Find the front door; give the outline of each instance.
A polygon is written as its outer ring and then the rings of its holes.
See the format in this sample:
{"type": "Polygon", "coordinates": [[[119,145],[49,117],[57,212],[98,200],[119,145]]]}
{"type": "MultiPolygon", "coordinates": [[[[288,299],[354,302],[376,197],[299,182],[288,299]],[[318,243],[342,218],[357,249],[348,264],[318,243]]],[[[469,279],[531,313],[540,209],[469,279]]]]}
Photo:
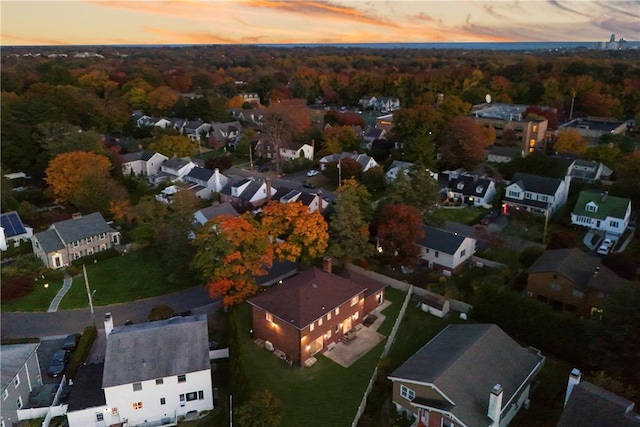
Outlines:
{"type": "Polygon", "coordinates": [[[352,323],[351,316],[350,316],[344,320],[343,323],[343,334],[349,332],[352,328],[352,323]]]}

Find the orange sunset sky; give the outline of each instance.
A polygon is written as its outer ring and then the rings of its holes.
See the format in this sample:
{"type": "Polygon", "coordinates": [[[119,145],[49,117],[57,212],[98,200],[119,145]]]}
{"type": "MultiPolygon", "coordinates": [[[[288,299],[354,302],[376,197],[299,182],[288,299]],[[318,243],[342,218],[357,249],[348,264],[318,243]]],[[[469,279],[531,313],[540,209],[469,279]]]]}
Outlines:
{"type": "Polygon", "coordinates": [[[540,41],[607,41],[611,33],[629,40],[640,40],[640,0],[626,1],[592,0],[491,0],[352,0],[348,1],[266,0],[205,1],[197,0],[154,1],[32,0],[8,1],[1,0],[1,46],[30,45],[179,44],[332,43],[540,41]]]}

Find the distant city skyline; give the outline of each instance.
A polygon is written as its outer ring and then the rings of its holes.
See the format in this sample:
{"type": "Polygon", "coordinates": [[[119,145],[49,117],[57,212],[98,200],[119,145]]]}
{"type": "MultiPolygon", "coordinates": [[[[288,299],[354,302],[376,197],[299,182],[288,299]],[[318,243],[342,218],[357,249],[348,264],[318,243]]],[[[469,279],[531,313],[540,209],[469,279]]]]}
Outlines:
{"type": "Polygon", "coordinates": [[[0,3],[2,28],[0,34],[2,46],[146,44],[238,44],[377,43],[571,41],[583,42],[608,41],[611,33],[630,41],[640,40],[640,0],[623,1],[559,0],[430,0],[362,0],[340,1],[286,0],[243,0],[229,1],[215,0],[135,1],[61,0],[4,0],[0,3]]]}

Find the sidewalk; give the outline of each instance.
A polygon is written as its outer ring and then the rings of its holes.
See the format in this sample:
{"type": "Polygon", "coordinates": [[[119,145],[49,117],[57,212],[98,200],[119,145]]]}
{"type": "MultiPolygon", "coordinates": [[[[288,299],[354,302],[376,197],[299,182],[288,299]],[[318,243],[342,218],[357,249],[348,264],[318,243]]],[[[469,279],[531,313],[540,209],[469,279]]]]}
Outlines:
{"type": "Polygon", "coordinates": [[[65,273],[63,285],[60,290],[53,299],[47,311],[48,312],[56,312],[62,299],[66,294],[71,287],[73,282],[73,279],[65,273]]]}

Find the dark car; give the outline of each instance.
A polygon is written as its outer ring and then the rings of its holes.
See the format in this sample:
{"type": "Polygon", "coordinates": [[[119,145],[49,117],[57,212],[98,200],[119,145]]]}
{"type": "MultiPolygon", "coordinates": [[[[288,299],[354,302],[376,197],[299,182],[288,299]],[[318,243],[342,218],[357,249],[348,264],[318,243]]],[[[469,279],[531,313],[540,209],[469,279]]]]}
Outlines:
{"type": "Polygon", "coordinates": [[[269,167],[264,165],[260,166],[259,165],[258,171],[262,173],[267,172],[269,171],[269,167]]]}
{"type": "Polygon", "coordinates": [[[81,334],[71,334],[66,337],[63,343],[62,348],[64,350],[70,351],[74,351],[79,341],[81,334]]]}
{"type": "Polygon", "coordinates": [[[53,355],[48,371],[48,375],[54,378],[60,376],[64,371],[68,358],[68,351],[61,349],[57,351],[53,355]]]}
{"type": "Polygon", "coordinates": [[[304,182],[302,185],[304,188],[313,189],[315,188],[315,185],[313,183],[309,182],[304,182]]]}
{"type": "Polygon", "coordinates": [[[501,211],[499,209],[495,209],[481,219],[481,224],[483,225],[487,225],[493,222],[501,215],[501,211]]]}

